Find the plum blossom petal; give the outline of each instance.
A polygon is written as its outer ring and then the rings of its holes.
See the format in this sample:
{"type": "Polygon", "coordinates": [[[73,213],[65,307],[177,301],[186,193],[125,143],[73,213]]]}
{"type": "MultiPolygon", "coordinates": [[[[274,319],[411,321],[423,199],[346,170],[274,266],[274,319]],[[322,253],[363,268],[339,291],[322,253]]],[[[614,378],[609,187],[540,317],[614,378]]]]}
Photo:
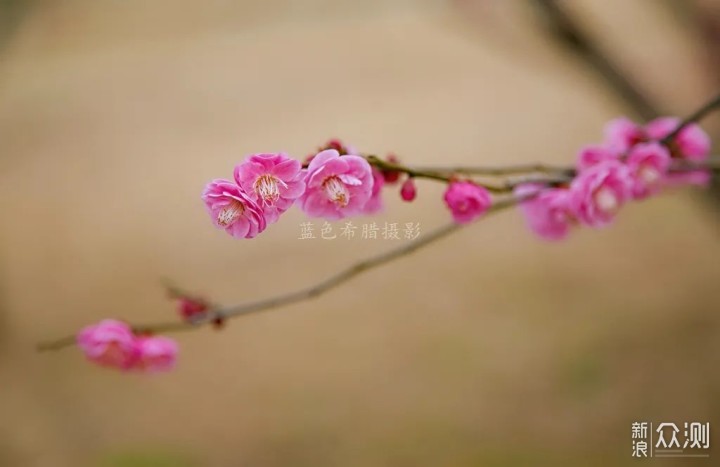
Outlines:
{"type": "Polygon", "coordinates": [[[242,163],[235,167],[234,174],[235,181],[250,198],[260,207],[267,222],[272,223],[277,222],[279,216],[290,208],[297,198],[301,196],[305,189],[300,161],[293,159],[282,153],[262,153],[249,156],[242,163]]]}
{"type": "Polygon", "coordinates": [[[145,336],[138,338],[136,344],[139,356],[136,363],[133,365],[133,369],[148,373],[152,373],[165,372],[173,369],[176,363],[179,348],[176,342],[172,339],[162,336],[145,336]]]}
{"type": "Polygon", "coordinates": [[[89,360],[99,365],[124,370],[128,369],[136,362],[138,354],[135,344],[135,338],[131,329],[126,323],[111,319],[107,319],[95,324],[87,326],[80,331],[76,338],[77,345],[89,360]]]}
{"type": "MultiPolygon", "coordinates": [[[[670,144],[675,146],[679,152],[681,157],[694,161],[703,161],[710,155],[711,142],[709,137],[699,125],[692,123],[683,128],[673,139],[670,144]]],[[[651,138],[655,140],[660,140],[671,134],[681,123],[681,119],[674,117],[662,117],[652,121],[646,125],[646,129],[651,138]]]]}
{"type": "Polygon", "coordinates": [[[469,181],[455,181],[450,182],[444,194],[444,200],[447,206],[450,210],[454,221],[461,224],[469,223],[481,216],[489,209],[492,204],[492,199],[486,188],[469,181]]]}
{"type": "Polygon", "coordinates": [[[573,215],[581,222],[592,227],[601,227],[611,223],[620,207],[631,197],[633,182],[630,172],[627,166],[618,161],[606,161],[591,167],[580,173],[570,184],[570,209],[573,215]]]}
{"type": "Polygon", "coordinates": [[[351,155],[341,156],[334,148],[319,153],[310,162],[305,174],[306,189],[299,201],[301,209],[310,217],[322,217],[328,220],[334,220],[356,215],[363,214],[365,206],[372,196],[374,183],[371,165],[363,157],[351,155]]]}
{"type": "Polygon", "coordinates": [[[384,207],[382,196],[382,190],[385,184],[385,179],[382,171],[373,166],[372,168],[373,186],[370,199],[366,203],[363,209],[363,214],[370,215],[378,213],[382,211],[384,207]]]}
{"type": "Polygon", "coordinates": [[[620,154],[619,152],[606,146],[598,145],[589,145],[582,148],[578,153],[576,167],[580,172],[592,166],[605,161],[618,159],[620,154]]]}
{"type": "Polygon", "coordinates": [[[637,143],[645,141],[648,136],[644,128],[625,117],[621,117],[612,120],[606,124],[604,130],[605,142],[605,146],[615,152],[620,153],[624,153],[637,143]]]}
{"type": "Polygon", "coordinates": [[[263,231],[267,224],[264,214],[260,206],[237,185],[229,180],[217,179],[208,183],[203,192],[202,197],[214,224],[219,228],[223,229],[235,238],[253,238],[263,231]]]}
{"type": "Polygon", "coordinates": [[[567,237],[574,222],[570,209],[570,193],[568,189],[562,188],[553,188],[536,184],[524,184],[517,187],[514,192],[517,197],[526,199],[520,203],[520,209],[524,215],[528,228],[544,240],[558,241],[567,237]]]}
{"type": "Polygon", "coordinates": [[[662,187],[671,164],[671,157],[669,151],[663,146],[655,142],[649,143],[642,143],[633,147],[627,157],[627,165],[629,169],[633,180],[632,191],[632,195],[634,199],[642,199],[659,191],[662,187]]]}

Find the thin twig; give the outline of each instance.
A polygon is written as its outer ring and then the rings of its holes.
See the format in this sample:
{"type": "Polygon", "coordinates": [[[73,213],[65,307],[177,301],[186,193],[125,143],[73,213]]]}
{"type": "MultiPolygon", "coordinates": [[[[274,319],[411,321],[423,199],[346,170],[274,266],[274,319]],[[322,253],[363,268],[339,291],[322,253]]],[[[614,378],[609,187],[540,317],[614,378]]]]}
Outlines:
{"type": "MultiPolygon", "coordinates": [[[[143,325],[132,325],[133,330],[139,333],[176,332],[194,329],[204,325],[308,300],[317,297],[350,280],[360,274],[412,253],[459,230],[463,226],[453,223],[441,227],[414,241],[402,246],[359,262],[312,286],[293,292],[263,300],[227,307],[213,308],[192,322],[165,322],[143,325]]],[[[569,180],[570,175],[563,175],[559,172],[571,174],[574,169],[565,166],[554,176],[534,178],[530,177],[519,177],[514,182],[506,181],[505,189],[511,189],[519,184],[528,183],[544,183],[549,184],[562,183],[569,180]]],[[[676,171],[705,169],[720,170],[720,160],[711,159],[703,163],[691,163],[684,161],[672,168],[676,171]]],[[[37,349],[41,351],[56,350],[74,345],[76,336],[72,335],[38,344],[37,349]]],[[[522,198],[508,196],[497,200],[486,215],[503,210],[520,202],[537,195],[539,191],[522,198]]],[[[694,121],[703,117],[710,111],[720,107],[720,98],[716,98],[686,119],[694,121]]],[[[424,173],[426,170],[410,169],[412,173],[424,173]]],[[[394,164],[389,163],[392,169],[396,168],[394,164]]],[[[170,292],[181,293],[177,289],[170,292]]],[[[528,167],[539,167],[537,164],[528,167]]]]}
{"type": "MultiPolygon", "coordinates": [[[[406,173],[409,177],[420,178],[424,178],[448,183],[455,179],[460,172],[454,170],[436,169],[427,169],[415,167],[410,167],[384,160],[374,155],[367,155],[365,156],[369,163],[383,171],[406,173]]],[[[502,182],[496,183],[486,181],[480,181],[474,180],[477,184],[482,186],[488,190],[495,193],[501,193],[509,191],[507,184],[502,182]]]]}
{"type": "Polygon", "coordinates": [[[720,94],[719,94],[696,111],[681,121],[681,123],[669,134],[660,141],[664,144],[667,144],[687,126],[700,120],[713,111],[720,108],[720,94]]]}
{"type": "MultiPolygon", "coordinates": [[[[444,238],[461,229],[464,225],[449,223],[407,244],[359,262],[312,286],[272,298],[226,307],[220,307],[209,311],[193,322],[162,322],[143,325],[130,325],[136,333],[156,333],[175,332],[195,329],[203,325],[209,324],[219,319],[224,320],[246,315],[312,299],[317,297],[367,271],[373,269],[410,254],[424,247],[444,238]]],[[[40,343],[37,347],[38,351],[58,350],[75,344],[75,336],[67,336],[56,340],[40,343]]],[[[521,200],[514,197],[508,197],[497,201],[491,208],[485,216],[501,211],[512,206],[521,200]]]]}
{"type": "Polygon", "coordinates": [[[574,169],[564,166],[556,166],[545,164],[517,164],[519,165],[499,166],[488,166],[480,167],[474,166],[436,167],[421,167],[417,169],[431,172],[450,173],[473,175],[502,176],[508,175],[540,173],[547,174],[565,174],[574,169]]]}

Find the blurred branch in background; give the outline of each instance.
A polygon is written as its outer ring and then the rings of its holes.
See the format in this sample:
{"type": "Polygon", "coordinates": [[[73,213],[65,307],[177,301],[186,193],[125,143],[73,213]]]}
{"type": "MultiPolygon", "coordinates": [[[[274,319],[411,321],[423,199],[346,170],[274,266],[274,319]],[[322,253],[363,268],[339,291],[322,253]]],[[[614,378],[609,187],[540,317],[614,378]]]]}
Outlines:
{"type": "MultiPolygon", "coordinates": [[[[591,37],[578,20],[556,0],[531,0],[546,23],[549,31],[557,40],[559,44],[572,52],[598,74],[633,113],[645,120],[649,120],[665,114],[658,103],[652,101],[633,81],[629,76],[615,64],[609,53],[605,52],[591,37]]],[[[691,22],[704,34],[709,53],[710,65],[715,68],[715,74],[720,78],[720,14],[713,15],[708,12],[720,9],[716,5],[713,9],[709,4],[696,6],[696,21],[691,22]]],[[[720,184],[714,177],[706,200],[710,201],[716,210],[720,209],[720,184]]],[[[692,5],[688,2],[684,6],[692,9],[692,5]]],[[[672,3],[672,8],[678,8],[678,4],[672,3]]]]}
{"type": "Polygon", "coordinates": [[[9,41],[24,16],[34,3],[32,0],[0,0],[0,53],[9,41]]]}
{"type": "MultiPolygon", "coordinates": [[[[374,256],[354,264],[323,280],[309,287],[257,301],[212,309],[191,322],[166,322],[144,325],[133,325],[133,330],[138,333],[173,332],[195,329],[200,326],[257,312],[269,310],[315,298],[341,285],[364,272],[368,271],[410,254],[448,236],[453,233],[458,231],[464,226],[456,223],[450,223],[436,229],[420,238],[405,245],[374,256]]],[[[41,343],[37,347],[39,351],[58,350],[75,344],[75,335],[69,335],[62,338],[41,343]]],[[[520,199],[513,197],[509,197],[495,203],[486,215],[504,210],[516,204],[520,199]]],[[[175,293],[183,294],[182,290],[175,293]]]]}
{"type": "Polygon", "coordinates": [[[558,43],[572,51],[591,68],[598,73],[632,111],[644,120],[650,120],[662,114],[657,104],[652,102],[632,80],[629,76],[616,66],[611,58],[590,36],[573,16],[560,6],[556,0],[532,0],[532,4],[536,6],[550,33],[557,39],[558,43]]]}
{"type": "MultiPolygon", "coordinates": [[[[699,1],[688,5],[690,26],[696,30],[703,44],[705,51],[704,55],[707,65],[708,74],[711,74],[713,84],[720,84],[720,4],[713,1],[699,1]]],[[[720,199],[720,183],[714,178],[711,182],[711,193],[715,199],[720,199]]],[[[718,204],[714,203],[717,208],[718,204]]]]}

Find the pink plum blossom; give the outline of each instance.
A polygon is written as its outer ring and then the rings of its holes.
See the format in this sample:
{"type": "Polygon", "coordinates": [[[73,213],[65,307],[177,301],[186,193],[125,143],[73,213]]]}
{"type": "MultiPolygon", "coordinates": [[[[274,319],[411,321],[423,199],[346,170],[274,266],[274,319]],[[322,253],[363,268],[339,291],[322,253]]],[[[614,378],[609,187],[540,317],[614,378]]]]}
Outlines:
{"type": "Polygon", "coordinates": [[[619,157],[619,152],[606,146],[596,145],[591,145],[583,147],[579,152],[577,159],[576,166],[579,171],[582,171],[601,162],[618,159],[619,157]]]}
{"type": "Polygon", "coordinates": [[[123,370],[129,369],[137,359],[138,353],[135,344],[135,338],[131,329],[127,324],[116,320],[107,319],[86,327],[79,332],[76,338],[77,344],[89,360],[102,366],[111,367],[123,370]]]}
{"type": "Polygon", "coordinates": [[[604,129],[605,143],[606,147],[617,153],[623,153],[636,144],[647,140],[648,136],[644,128],[625,117],[622,117],[612,120],[606,124],[604,129]]]}
{"type": "Polygon", "coordinates": [[[552,188],[535,184],[525,184],[515,188],[515,195],[523,200],[520,204],[520,208],[523,213],[529,229],[545,240],[555,241],[564,239],[569,233],[574,221],[569,205],[570,199],[570,191],[564,188],[552,188]]]}
{"type": "MultiPolygon", "coordinates": [[[[660,117],[650,122],[643,127],[624,117],[611,120],[605,127],[605,144],[608,148],[622,153],[626,152],[636,144],[651,141],[660,141],[671,133],[681,124],[681,119],[674,117],[660,117]]],[[[709,155],[711,143],[708,135],[697,124],[691,123],[683,128],[673,139],[672,143],[679,152],[678,156],[695,161],[704,160],[709,155]]]]}
{"type": "Polygon", "coordinates": [[[632,192],[633,199],[643,199],[661,189],[665,181],[666,175],[671,164],[671,157],[668,149],[656,142],[649,143],[641,143],[633,147],[629,152],[626,163],[630,170],[633,181],[632,192]]]}
{"type": "Polygon", "coordinates": [[[305,187],[301,171],[302,167],[300,161],[293,159],[282,153],[263,153],[252,155],[246,158],[242,163],[235,167],[234,174],[235,181],[262,209],[267,223],[275,223],[281,214],[291,207],[295,200],[301,196],[304,191],[305,187]]]}
{"type": "Polygon", "coordinates": [[[667,174],[664,180],[663,187],[678,187],[688,185],[693,185],[703,187],[709,186],[712,178],[711,173],[707,170],[691,170],[693,171],[673,172],[667,174]]]}
{"type": "Polygon", "coordinates": [[[462,224],[471,222],[479,217],[489,209],[492,203],[492,199],[488,191],[483,187],[469,181],[454,181],[450,182],[444,194],[444,200],[447,206],[451,211],[454,221],[462,224]]]}
{"type": "Polygon", "coordinates": [[[354,215],[362,214],[366,204],[373,194],[373,175],[370,164],[363,157],[351,155],[341,156],[334,148],[320,152],[312,159],[307,169],[305,178],[306,190],[300,200],[301,209],[310,217],[320,217],[330,220],[335,220],[354,215]]]}
{"type": "Polygon", "coordinates": [[[150,373],[154,373],[168,371],[174,368],[179,350],[177,343],[172,339],[162,336],[144,336],[137,338],[136,346],[138,350],[138,358],[132,369],[150,373]]]}
{"type": "Polygon", "coordinates": [[[229,180],[217,179],[211,182],[205,187],[202,196],[213,222],[218,228],[222,228],[235,238],[253,238],[266,228],[266,220],[259,205],[237,185],[229,180]]]}
{"type": "Polygon", "coordinates": [[[370,199],[367,201],[363,210],[363,214],[369,215],[378,213],[383,210],[382,189],[385,183],[382,171],[375,167],[372,167],[372,171],[373,185],[370,199]]]}
{"type": "Polygon", "coordinates": [[[570,191],[570,210],[579,221],[591,227],[601,227],[610,223],[619,209],[631,196],[631,191],[633,183],[629,168],[625,165],[618,161],[605,161],[582,172],[571,182],[570,191]]]}
{"type": "MultiPolygon", "coordinates": [[[[686,126],[674,137],[670,144],[676,147],[682,157],[692,161],[700,161],[704,160],[709,156],[711,143],[708,135],[701,129],[699,125],[693,123],[686,126]]],[[[662,117],[652,121],[646,125],[646,131],[652,139],[659,140],[663,139],[671,133],[681,124],[681,120],[675,117],[662,117]]]]}
{"type": "Polygon", "coordinates": [[[403,200],[407,202],[411,202],[415,199],[417,194],[414,179],[413,177],[408,177],[402,185],[400,193],[403,200]]]}

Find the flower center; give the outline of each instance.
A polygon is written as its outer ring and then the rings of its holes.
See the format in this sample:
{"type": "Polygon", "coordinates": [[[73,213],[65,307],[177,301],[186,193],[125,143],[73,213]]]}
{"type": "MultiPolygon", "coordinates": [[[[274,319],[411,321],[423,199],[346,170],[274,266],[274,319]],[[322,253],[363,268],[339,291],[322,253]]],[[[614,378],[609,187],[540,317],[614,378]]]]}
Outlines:
{"type": "Polygon", "coordinates": [[[600,210],[608,213],[612,213],[616,211],[619,207],[619,201],[615,193],[609,188],[605,187],[600,189],[596,192],[594,197],[596,204],[600,210]]]}
{"type": "Polygon", "coordinates": [[[330,176],[323,183],[323,187],[328,198],[342,208],[346,207],[349,201],[350,195],[346,187],[337,176],[330,176]]]}
{"type": "Polygon", "coordinates": [[[217,221],[220,226],[225,227],[232,225],[237,219],[241,217],[245,209],[243,204],[236,200],[233,200],[231,203],[219,212],[217,217],[217,221]]]}
{"type": "Polygon", "coordinates": [[[639,177],[646,185],[650,186],[656,183],[661,177],[660,172],[654,168],[650,166],[645,166],[640,169],[639,173],[639,177]]]}
{"type": "Polygon", "coordinates": [[[263,174],[255,181],[254,188],[258,196],[262,201],[263,204],[268,205],[274,204],[280,197],[279,185],[287,186],[286,184],[274,176],[269,174],[263,174]]]}
{"type": "Polygon", "coordinates": [[[632,146],[647,141],[647,137],[643,131],[636,131],[631,134],[628,138],[629,145],[632,146]]]}
{"type": "Polygon", "coordinates": [[[550,212],[550,217],[554,222],[559,224],[563,224],[568,222],[568,215],[561,209],[559,209],[555,208],[557,209],[552,209],[550,212]]]}

